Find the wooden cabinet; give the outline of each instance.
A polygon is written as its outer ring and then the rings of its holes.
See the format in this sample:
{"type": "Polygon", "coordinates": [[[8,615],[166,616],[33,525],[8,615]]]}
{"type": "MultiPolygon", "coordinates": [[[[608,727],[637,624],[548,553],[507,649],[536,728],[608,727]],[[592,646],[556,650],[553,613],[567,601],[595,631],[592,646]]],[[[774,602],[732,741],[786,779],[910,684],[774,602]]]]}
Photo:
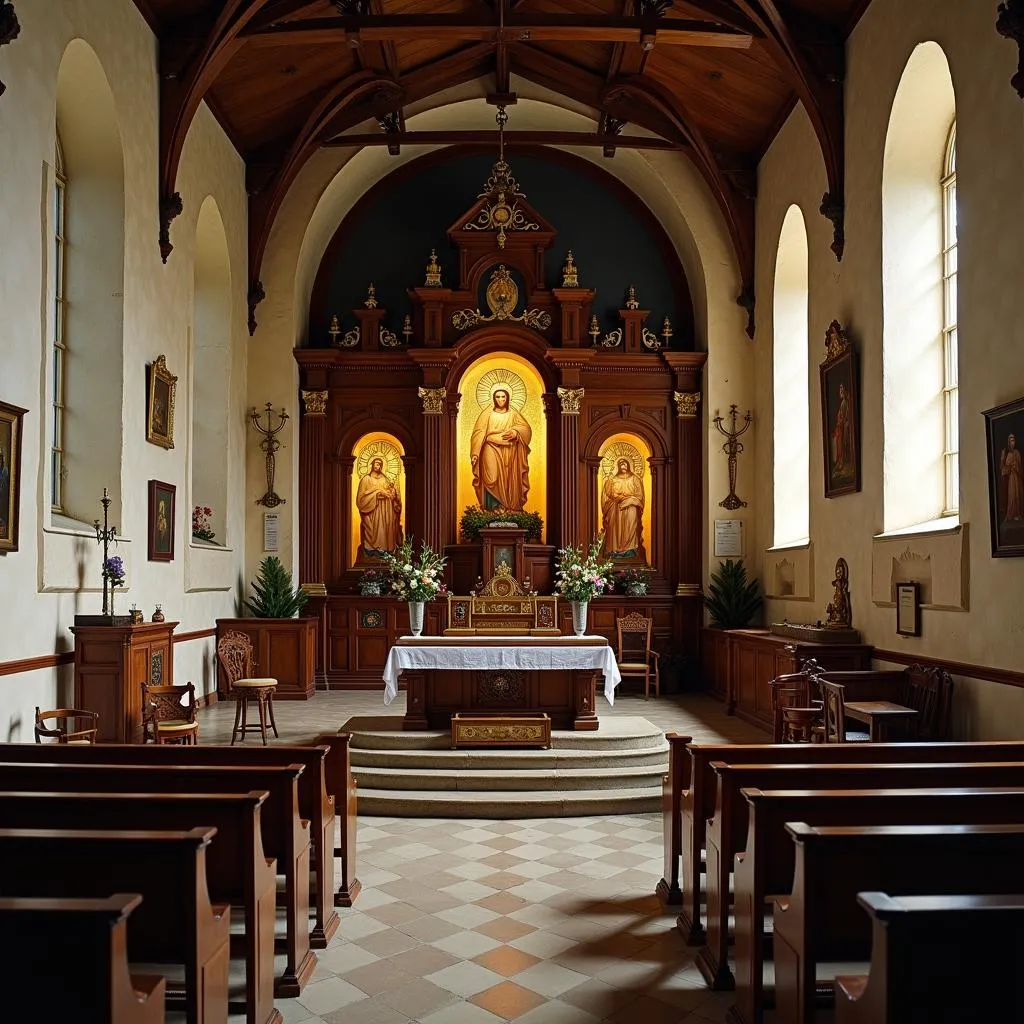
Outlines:
{"type": "Polygon", "coordinates": [[[724,630],[705,628],[701,630],[701,665],[705,688],[726,702],[728,712],[758,724],[771,725],[771,699],[769,681],[779,675],[799,671],[805,660],[812,658],[827,671],[862,670],[871,668],[872,646],[863,644],[806,643],[775,635],[763,629],[724,630]]]}
{"type": "MultiPolygon", "coordinates": [[[[317,618],[274,619],[266,618],[217,619],[217,641],[226,631],[237,631],[248,636],[253,646],[254,658],[253,672],[255,676],[265,676],[277,679],[278,684],[274,694],[275,700],[306,700],[313,696],[316,665],[317,618]]],[[[219,691],[223,695],[226,691],[226,681],[218,662],[219,691]]]]}
{"type": "Polygon", "coordinates": [[[172,637],[177,621],[120,626],[72,626],[75,639],[75,706],[95,712],[99,715],[97,742],[140,743],[142,739],[141,709],[142,705],[141,686],[144,682],[159,685],[174,685],[172,637]]]}

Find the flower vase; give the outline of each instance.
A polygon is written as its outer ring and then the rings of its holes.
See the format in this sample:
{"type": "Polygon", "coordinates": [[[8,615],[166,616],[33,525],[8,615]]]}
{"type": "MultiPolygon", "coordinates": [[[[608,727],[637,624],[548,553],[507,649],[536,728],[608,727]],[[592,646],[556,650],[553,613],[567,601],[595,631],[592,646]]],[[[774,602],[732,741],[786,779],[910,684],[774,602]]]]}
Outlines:
{"type": "Polygon", "coordinates": [[[588,602],[582,601],[571,601],[571,605],[573,629],[576,636],[582,636],[586,635],[587,629],[587,622],[588,602]]]}
{"type": "Polygon", "coordinates": [[[423,631],[425,602],[421,601],[410,601],[408,603],[411,635],[415,637],[421,636],[423,631]]]}

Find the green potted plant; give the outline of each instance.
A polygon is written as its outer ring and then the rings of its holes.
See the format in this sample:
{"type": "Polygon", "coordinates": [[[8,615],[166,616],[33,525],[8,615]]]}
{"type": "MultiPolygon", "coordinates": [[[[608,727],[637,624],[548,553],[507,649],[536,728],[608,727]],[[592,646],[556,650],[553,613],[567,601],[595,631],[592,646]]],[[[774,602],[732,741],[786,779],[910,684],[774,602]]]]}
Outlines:
{"type": "Polygon", "coordinates": [[[301,612],[308,599],[308,594],[300,588],[293,590],[291,574],[276,556],[269,556],[261,562],[257,578],[251,585],[254,600],[243,602],[254,616],[262,618],[294,618],[301,612]]]}
{"type": "Polygon", "coordinates": [[[723,629],[740,629],[747,626],[759,610],[763,602],[758,579],[748,581],[746,569],[742,560],[726,559],[710,577],[708,592],[704,600],[714,626],[723,629]]]}

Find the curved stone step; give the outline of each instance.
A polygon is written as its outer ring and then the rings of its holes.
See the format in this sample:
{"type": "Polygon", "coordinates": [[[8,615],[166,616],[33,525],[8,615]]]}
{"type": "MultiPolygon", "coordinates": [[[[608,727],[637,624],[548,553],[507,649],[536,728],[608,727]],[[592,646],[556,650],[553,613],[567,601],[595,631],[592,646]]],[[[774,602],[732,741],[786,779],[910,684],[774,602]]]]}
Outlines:
{"type": "Polygon", "coordinates": [[[518,819],[645,813],[661,811],[660,789],[632,789],[557,793],[527,790],[502,792],[500,798],[484,792],[418,792],[398,790],[364,790],[359,797],[359,815],[363,816],[518,819]]]}
{"type": "Polygon", "coordinates": [[[543,790],[554,793],[596,790],[652,788],[660,795],[662,780],[666,770],[665,766],[642,766],[638,768],[613,767],[561,770],[438,770],[427,771],[381,768],[359,768],[354,771],[360,794],[360,809],[362,809],[363,794],[372,789],[455,792],[465,793],[527,790],[532,791],[543,790]]]}
{"type": "Polygon", "coordinates": [[[538,750],[478,749],[471,752],[465,749],[351,749],[353,768],[393,768],[405,770],[456,770],[469,771],[506,769],[527,770],[581,769],[608,767],[610,762],[621,767],[657,766],[663,771],[667,770],[668,744],[664,740],[660,746],[647,748],[615,750],[564,749],[538,750]]]}

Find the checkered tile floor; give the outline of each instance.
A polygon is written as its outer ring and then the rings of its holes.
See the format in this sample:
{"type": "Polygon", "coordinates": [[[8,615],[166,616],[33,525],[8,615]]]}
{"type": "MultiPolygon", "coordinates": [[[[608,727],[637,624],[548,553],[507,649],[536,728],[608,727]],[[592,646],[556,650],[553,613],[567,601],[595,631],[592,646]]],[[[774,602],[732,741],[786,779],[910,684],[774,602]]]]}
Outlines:
{"type": "Polygon", "coordinates": [[[321,958],[316,974],[299,999],[277,1002],[287,1024],[408,1024],[483,1024],[512,1020],[526,1024],[589,1024],[600,1021],[651,1024],[682,1021],[722,1021],[733,996],[709,992],[693,964],[693,954],[673,928],[675,914],[662,912],[652,888],[662,873],[661,821],[658,815],[503,822],[368,818],[359,822],[359,874],[364,888],[352,910],[340,910],[341,928],[321,958]]]}

